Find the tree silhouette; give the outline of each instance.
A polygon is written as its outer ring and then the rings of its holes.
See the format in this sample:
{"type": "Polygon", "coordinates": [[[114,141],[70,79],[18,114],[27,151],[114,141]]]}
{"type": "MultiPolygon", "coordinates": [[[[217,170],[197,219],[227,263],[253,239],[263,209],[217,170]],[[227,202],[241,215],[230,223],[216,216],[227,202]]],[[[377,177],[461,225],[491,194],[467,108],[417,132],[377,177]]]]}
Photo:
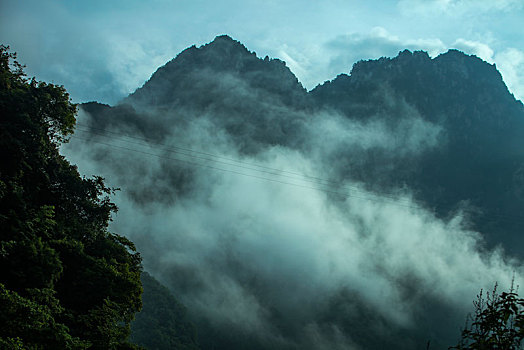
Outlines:
{"type": "Polygon", "coordinates": [[[6,46],[0,45],[0,290],[0,349],[122,349],[136,347],[127,340],[132,319],[141,306],[141,259],[132,242],[123,237],[108,231],[108,224],[116,208],[108,196],[114,191],[105,186],[102,177],[82,178],[77,171],[59,152],[59,147],[74,130],[76,107],[63,87],[26,78],[23,69],[6,46]]]}
{"type": "Polygon", "coordinates": [[[514,350],[523,349],[522,345],[522,341],[524,337],[524,299],[519,297],[517,291],[513,284],[508,292],[497,293],[497,283],[492,292],[488,293],[484,296],[482,289],[473,303],[475,308],[474,316],[469,315],[466,322],[466,326],[463,331],[459,344],[448,349],[461,349],[490,350],[494,349],[501,350],[514,350]]]}

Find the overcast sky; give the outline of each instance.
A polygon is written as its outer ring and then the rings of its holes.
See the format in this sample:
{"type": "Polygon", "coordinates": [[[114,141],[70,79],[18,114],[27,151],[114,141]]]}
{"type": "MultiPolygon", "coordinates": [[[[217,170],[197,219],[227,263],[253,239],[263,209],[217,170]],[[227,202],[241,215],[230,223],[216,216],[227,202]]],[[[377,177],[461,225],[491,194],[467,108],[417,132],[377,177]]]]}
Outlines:
{"type": "Polygon", "coordinates": [[[510,90],[517,98],[524,99],[524,0],[402,0],[392,1],[322,0],[311,2],[292,0],[285,1],[267,0],[263,1],[243,0],[208,1],[204,0],[180,1],[96,0],[84,1],[0,0],[0,42],[7,45],[17,52],[20,61],[27,65],[27,72],[38,79],[65,85],[76,103],[93,100],[113,104],[143,84],[157,68],[193,44],[199,46],[211,41],[216,35],[227,34],[243,43],[260,57],[267,55],[284,60],[306,88],[310,89],[340,73],[349,73],[354,62],[364,59],[394,56],[402,49],[424,49],[434,56],[451,48],[457,48],[496,64],[510,90]]]}

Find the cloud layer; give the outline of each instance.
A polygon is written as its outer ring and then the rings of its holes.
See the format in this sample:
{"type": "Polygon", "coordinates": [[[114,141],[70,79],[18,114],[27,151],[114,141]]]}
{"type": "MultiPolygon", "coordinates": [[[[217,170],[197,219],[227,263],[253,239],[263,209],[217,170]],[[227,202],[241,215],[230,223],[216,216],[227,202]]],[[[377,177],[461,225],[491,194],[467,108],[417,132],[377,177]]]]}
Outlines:
{"type": "Polygon", "coordinates": [[[114,126],[100,135],[85,127],[97,122],[87,113],[80,114],[78,136],[63,150],[87,174],[103,174],[110,184],[124,189],[116,198],[119,210],[111,229],[129,236],[141,251],[146,269],[169,286],[186,306],[201,330],[204,344],[208,346],[214,342],[230,348],[249,342],[251,348],[307,349],[370,348],[389,345],[393,348],[420,348],[429,339],[442,346],[452,345],[472,301],[480,288],[490,289],[497,280],[503,288],[508,287],[515,272],[517,281],[522,281],[522,263],[505,257],[500,250],[485,251],[481,235],[468,229],[468,220],[460,210],[446,220],[439,219],[412,199],[409,188],[400,188],[395,192],[371,192],[337,167],[341,154],[356,164],[366,161],[366,154],[386,149],[393,163],[440,146],[446,140],[440,128],[420,118],[416,110],[401,101],[395,101],[398,123],[386,124],[377,119],[358,123],[328,111],[311,113],[289,108],[258,94],[246,84],[232,95],[247,100],[278,128],[283,116],[297,121],[298,141],[277,145],[258,143],[256,147],[246,147],[234,133],[231,123],[247,123],[243,120],[227,120],[220,109],[198,113],[187,110],[184,117],[150,109],[146,120],[162,120],[163,137],[162,146],[152,140],[144,142],[135,139],[142,136],[121,125],[114,126]],[[180,152],[181,147],[199,152],[180,152]]]}

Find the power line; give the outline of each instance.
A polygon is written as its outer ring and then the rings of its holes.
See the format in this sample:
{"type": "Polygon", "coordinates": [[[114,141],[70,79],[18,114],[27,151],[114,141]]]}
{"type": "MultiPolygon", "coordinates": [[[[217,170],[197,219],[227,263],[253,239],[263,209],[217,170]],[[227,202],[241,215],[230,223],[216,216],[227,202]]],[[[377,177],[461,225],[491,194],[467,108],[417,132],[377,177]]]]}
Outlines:
{"type": "Polygon", "coordinates": [[[310,176],[299,173],[282,170],[260,165],[254,163],[246,162],[236,159],[210,153],[199,151],[192,149],[172,145],[168,145],[158,142],[147,139],[107,130],[103,128],[99,128],[88,126],[78,123],[76,125],[86,129],[88,129],[83,131],[92,132],[93,130],[102,132],[104,134],[111,134],[123,137],[139,140],[145,142],[149,144],[154,144],[166,147],[166,149],[178,150],[209,156],[216,158],[256,167],[269,170],[284,172],[289,174],[301,176],[319,180],[322,181],[333,182],[332,180],[328,180],[320,178],[310,176]]]}
{"type": "Polygon", "coordinates": [[[346,192],[331,190],[325,188],[308,186],[264,177],[245,173],[233,170],[220,168],[213,166],[198,163],[178,158],[165,156],[157,154],[134,149],[93,140],[91,140],[79,137],[75,137],[76,139],[88,142],[92,142],[114,148],[156,157],[166,159],[173,160],[196,166],[227,172],[263,180],[307,189],[311,189],[333,194],[341,195],[360,199],[378,202],[388,202],[396,205],[418,210],[423,208],[417,206],[400,204],[396,201],[384,199],[382,197],[378,198],[361,197],[350,194],[346,192]]]}
{"type": "MultiPolygon", "coordinates": [[[[215,162],[220,164],[232,166],[247,170],[256,171],[261,173],[283,177],[295,180],[303,181],[323,186],[334,188],[331,184],[335,185],[338,188],[346,188],[349,190],[369,195],[369,193],[355,186],[348,185],[344,183],[339,182],[290,171],[259,165],[253,163],[245,162],[231,158],[220,156],[204,152],[196,151],[191,149],[174,146],[170,146],[145,139],[108,131],[103,129],[87,127],[79,125],[87,130],[80,129],[79,131],[98,135],[109,138],[108,133],[123,137],[140,140],[149,144],[164,146],[166,151],[172,153],[179,154],[196,159],[215,162]],[[200,154],[220,159],[223,159],[240,164],[233,164],[219,160],[201,157],[190,153],[200,154]],[[301,176],[301,178],[297,178],[289,175],[301,176]],[[251,167],[257,167],[262,169],[256,169],[251,167]],[[177,150],[184,150],[182,152],[177,150]],[[101,132],[96,130],[102,130],[101,132]],[[329,183],[326,184],[321,182],[329,183]]],[[[387,197],[396,201],[402,201],[408,203],[409,201],[404,199],[400,199],[393,194],[382,192],[377,192],[383,197],[387,197]]],[[[149,146],[130,141],[120,139],[119,141],[142,146],[149,146]]]]}
{"type": "MultiPolygon", "coordinates": [[[[140,140],[148,144],[143,144],[116,138],[110,139],[142,146],[150,146],[150,144],[165,146],[168,152],[181,155],[195,159],[214,162],[224,165],[233,166],[242,169],[277,176],[288,178],[294,180],[309,182],[323,187],[313,187],[250,174],[243,173],[238,171],[225,169],[177,158],[164,156],[148,152],[115,145],[94,140],[81,138],[75,133],[74,138],[88,142],[95,142],[106,146],[157,157],[182,162],[196,166],[232,173],[240,175],[292,186],[322,191],[326,193],[336,194],[366,200],[378,202],[387,202],[399,206],[407,208],[420,210],[425,208],[408,204],[411,200],[399,198],[393,194],[382,192],[375,192],[378,194],[370,194],[370,193],[346,184],[342,184],[335,181],[319,178],[298,173],[245,162],[212,154],[175,146],[168,146],[142,138],[134,137],[98,128],[93,128],[79,125],[88,130],[77,130],[87,133],[96,134],[107,138],[111,137],[103,133],[109,133],[123,137],[140,140]],[[325,184],[318,182],[321,181],[328,182],[335,184],[340,184],[339,188],[345,188],[352,192],[364,193],[367,197],[360,197],[346,192],[342,192],[330,185],[325,184]],[[185,151],[228,160],[240,164],[235,164],[193,155],[194,154],[177,151],[176,149],[181,149],[185,151]],[[249,164],[247,165],[273,171],[268,171],[244,166],[241,164],[249,164]],[[287,175],[285,174],[295,174],[303,177],[302,179],[287,175]],[[103,130],[103,132],[93,132],[92,130],[103,130]],[[314,181],[310,179],[317,179],[318,181],[314,181]],[[376,198],[370,198],[369,195],[370,195],[376,198]]],[[[483,217],[498,217],[504,219],[500,221],[524,224],[524,217],[492,213],[483,217]]],[[[437,209],[439,205],[432,208],[437,209]]]]}

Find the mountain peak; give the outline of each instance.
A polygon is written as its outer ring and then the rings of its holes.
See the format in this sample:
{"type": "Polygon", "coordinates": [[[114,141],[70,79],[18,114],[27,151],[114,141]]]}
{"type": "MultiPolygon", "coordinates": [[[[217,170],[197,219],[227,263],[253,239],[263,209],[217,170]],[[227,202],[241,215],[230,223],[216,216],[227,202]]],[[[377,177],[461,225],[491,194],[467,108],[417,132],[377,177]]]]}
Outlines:
{"type": "Polygon", "coordinates": [[[221,34],[223,35],[217,35],[213,41],[214,43],[214,41],[223,40],[228,41],[232,41],[239,42],[233,39],[233,38],[226,34],[221,34]]]}
{"type": "MultiPolygon", "coordinates": [[[[400,52],[397,57],[355,62],[350,75],[341,75],[331,81],[318,86],[311,92],[315,99],[331,107],[336,106],[345,113],[363,116],[369,116],[380,112],[379,104],[369,104],[370,108],[365,113],[354,106],[361,106],[364,101],[378,96],[395,95],[403,98],[429,120],[433,122],[445,115],[450,116],[448,123],[462,123],[460,128],[471,133],[480,120],[494,130],[514,122],[522,108],[508,90],[495,66],[484,61],[476,56],[466,54],[458,50],[453,49],[432,59],[426,52],[420,51],[413,52],[406,50],[400,52]],[[501,113],[496,110],[502,105],[516,107],[510,112],[501,113]],[[472,116],[480,110],[484,110],[482,118],[475,120],[472,116]]],[[[456,124],[452,129],[457,130],[456,124]]]]}
{"type": "Polygon", "coordinates": [[[220,35],[215,37],[215,39],[211,42],[201,46],[199,49],[204,50],[220,50],[224,53],[236,52],[240,54],[257,55],[254,53],[249,51],[241,42],[236,40],[229,36],[224,34],[225,35],[220,35]]]}
{"type": "Polygon", "coordinates": [[[261,90],[274,95],[279,99],[284,95],[296,96],[285,98],[289,101],[302,98],[306,91],[283,61],[276,59],[260,59],[255,52],[250,51],[240,42],[227,35],[219,35],[211,42],[199,47],[192,46],[183,51],[176,57],[158,69],[144,85],[123,101],[134,104],[157,105],[173,105],[173,103],[182,103],[196,99],[183,97],[189,91],[188,87],[193,86],[198,90],[198,94],[205,95],[222,87],[226,83],[236,79],[245,83],[251,88],[261,90]],[[205,87],[205,92],[199,91],[205,87]]]}
{"type": "Polygon", "coordinates": [[[205,45],[222,44],[224,43],[229,44],[237,44],[243,46],[245,46],[243,44],[226,34],[224,34],[216,36],[214,40],[208,44],[205,45]]]}

